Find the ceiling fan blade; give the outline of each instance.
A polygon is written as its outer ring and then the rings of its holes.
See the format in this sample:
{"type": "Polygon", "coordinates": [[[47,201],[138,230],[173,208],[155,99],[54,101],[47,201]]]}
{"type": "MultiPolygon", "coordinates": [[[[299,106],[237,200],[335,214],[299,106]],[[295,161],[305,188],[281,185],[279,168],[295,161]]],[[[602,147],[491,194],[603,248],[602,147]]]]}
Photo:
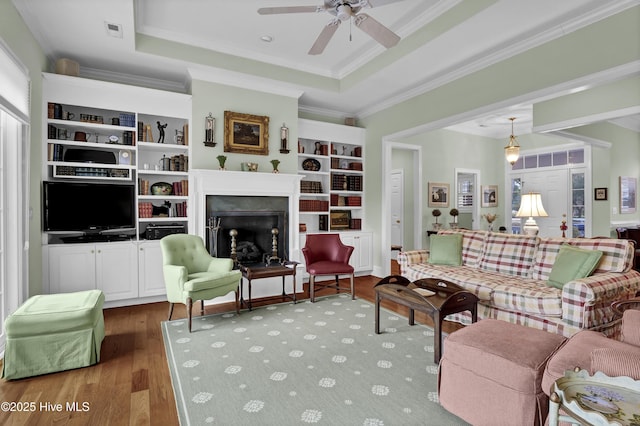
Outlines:
{"type": "Polygon", "coordinates": [[[322,53],[334,34],[337,30],[341,22],[339,19],[334,19],[325,26],[321,32],[311,48],[308,53],[310,55],[317,55],[322,53]]]}
{"type": "Polygon", "coordinates": [[[320,12],[325,10],[323,6],[293,6],[291,7],[275,7],[259,8],[258,13],[262,15],[275,14],[298,13],[311,13],[320,12]]]}
{"type": "Polygon", "coordinates": [[[400,37],[376,20],[365,13],[359,13],[354,19],[355,25],[379,43],[388,48],[395,46],[400,41],[400,37]]]}

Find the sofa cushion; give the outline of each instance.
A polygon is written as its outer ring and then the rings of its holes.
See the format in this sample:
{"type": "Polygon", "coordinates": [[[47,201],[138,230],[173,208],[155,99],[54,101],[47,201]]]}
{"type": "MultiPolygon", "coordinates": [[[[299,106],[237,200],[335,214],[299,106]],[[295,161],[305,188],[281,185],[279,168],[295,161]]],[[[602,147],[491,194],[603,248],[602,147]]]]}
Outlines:
{"type": "Polygon", "coordinates": [[[521,278],[501,275],[501,279],[494,281],[496,285],[493,288],[491,299],[491,305],[497,308],[513,312],[518,312],[545,317],[555,317],[560,318],[562,315],[562,293],[560,289],[548,286],[542,281],[521,278]]]}
{"type": "Polygon", "coordinates": [[[489,233],[486,239],[485,247],[479,264],[479,268],[487,271],[491,271],[514,276],[529,277],[534,260],[539,238],[535,236],[517,235],[498,233],[489,233]]]}
{"type": "Polygon", "coordinates": [[[633,262],[633,257],[634,253],[627,240],[622,240],[605,238],[601,239],[575,238],[576,239],[550,238],[543,238],[539,243],[535,258],[535,262],[532,272],[532,278],[539,280],[548,280],[548,279],[561,247],[565,244],[589,250],[598,250],[603,252],[602,258],[593,274],[605,272],[625,272],[631,269],[633,262]]]}
{"type": "Polygon", "coordinates": [[[462,264],[466,266],[470,266],[474,267],[477,266],[482,254],[487,234],[487,231],[477,231],[457,229],[458,230],[445,230],[439,231],[438,235],[460,234],[463,238],[462,245],[462,264]]]}
{"type": "Polygon", "coordinates": [[[603,254],[601,250],[588,250],[564,244],[560,249],[557,257],[550,274],[547,284],[560,289],[568,282],[589,276],[596,268],[603,254]]]}
{"type": "Polygon", "coordinates": [[[431,264],[447,265],[458,266],[462,265],[462,242],[463,238],[461,234],[452,234],[448,235],[432,235],[429,242],[430,252],[428,262],[431,264]]]}
{"type": "Polygon", "coordinates": [[[623,376],[627,376],[640,381],[640,349],[636,352],[606,348],[598,348],[591,351],[591,365],[590,373],[593,374],[599,371],[610,377],[623,376]]]}
{"type": "Polygon", "coordinates": [[[493,288],[496,284],[498,279],[506,277],[497,273],[481,272],[476,268],[465,266],[435,265],[424,263],[412,264],[407,270],[403,272],[403,276],[412,281],[424,278],[434,278],[447,280],[461,286],[466,290],[474,294],[481,300],[486,302],[490,301],[493,288]]]}

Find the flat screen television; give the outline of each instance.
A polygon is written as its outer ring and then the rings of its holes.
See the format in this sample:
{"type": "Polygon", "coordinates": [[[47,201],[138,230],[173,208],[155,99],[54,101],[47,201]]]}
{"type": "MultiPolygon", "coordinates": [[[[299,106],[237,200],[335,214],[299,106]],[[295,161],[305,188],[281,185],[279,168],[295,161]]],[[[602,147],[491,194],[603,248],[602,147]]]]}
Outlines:
{"type": "Polygon", "coordinates": [[[71,182],[43,182],[43,228],[45,232],[60,231],[80,231],[89,233],[115,229],[135,228],[135,190],[132,184],[81,183],[71,182]]]}

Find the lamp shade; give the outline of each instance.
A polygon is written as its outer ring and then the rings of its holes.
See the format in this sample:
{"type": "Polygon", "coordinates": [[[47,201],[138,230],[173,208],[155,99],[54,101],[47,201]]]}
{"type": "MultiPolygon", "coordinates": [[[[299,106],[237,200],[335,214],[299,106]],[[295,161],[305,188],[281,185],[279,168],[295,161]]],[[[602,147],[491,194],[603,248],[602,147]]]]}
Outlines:
{"type": "Polygon", "coordinates": [[[516,217],[547,217],[548,215],[543,206],[540,193],[530,193],[522,195],[520,208],[516,214],[516,217]]]}

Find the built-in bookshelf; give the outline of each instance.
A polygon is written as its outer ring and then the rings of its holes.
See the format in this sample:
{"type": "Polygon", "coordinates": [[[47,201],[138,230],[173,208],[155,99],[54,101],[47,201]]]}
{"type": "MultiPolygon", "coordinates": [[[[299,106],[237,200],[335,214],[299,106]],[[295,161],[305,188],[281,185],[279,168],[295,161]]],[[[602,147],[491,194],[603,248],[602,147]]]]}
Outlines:
{"type": "Polygon", "coordinates": [[[301,232],[350,231],[359,231],[363,228],[364,206],[364,161],[363,150],[365,130],[360,128],[301,119],[299,123],[298,156],[298,173],[304,176],[301,182],[300,207],[299,205],[301,232]]]}
{"type": "Polygon", "coordinates": [[[65,292],[97,288],[105,293],[107,307],[164,300],[166,291],[162,277],[162,259],[158,240],[147,240],[147,228],[153,225],[182,227],[188,233],[188,210],[189,177],[191,96],[132,86],[48,73],[43,73],[43,127],[46,131],[43,140],[42,180],[50,182],[75,182],[85,185],[130,185],[133,190],[133,205],[129,206],[135,213],[135,228],[106,234],[104,239],[85,238],[78,232],[43,232],[43,290],[53,292],[65,292]]]}

